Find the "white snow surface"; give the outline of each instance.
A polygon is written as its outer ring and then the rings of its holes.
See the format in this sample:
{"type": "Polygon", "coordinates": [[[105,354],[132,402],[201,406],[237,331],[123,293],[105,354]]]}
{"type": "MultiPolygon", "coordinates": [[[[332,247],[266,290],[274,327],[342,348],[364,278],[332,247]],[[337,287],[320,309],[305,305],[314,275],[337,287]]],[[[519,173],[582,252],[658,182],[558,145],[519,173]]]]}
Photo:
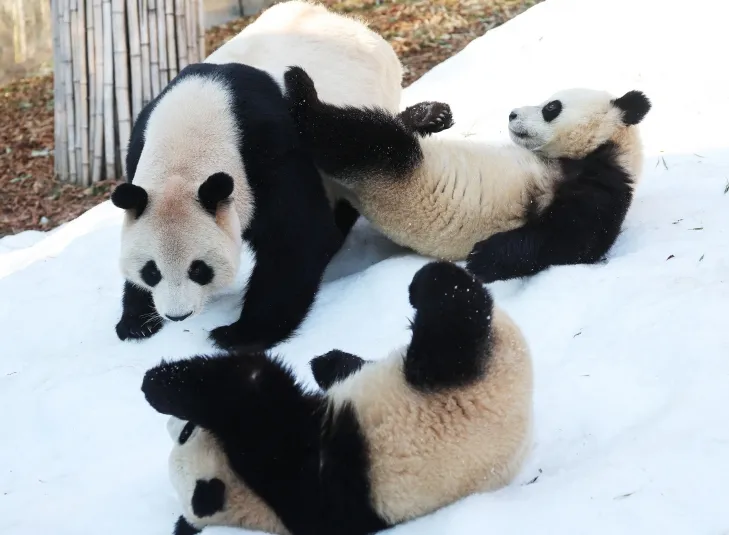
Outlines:
{"type": "MultiPolygon", "coordinates": [[[[548,0],[480,38],[406,90],[404,106],[420,100],[445,100],[452,105],[457,125],[443,135],[475,135],[507,142],[507,117],[511,107],[542,102],[555,90],[578,85],[606,89],[618,95],[635,88],[645,91],[655,104],[642,126],[646,152],[645,173],[622,234],[605,265],[556,267],[527,280],[490,284],[496,301],[520,324],[531,347],[535,366],[536,446],[517,482],[495,493],[472,496],[431,515],[391,530],[395,535],[461,535],[547,533],[572,534],[717,534],[729,531],[729,417],[729,344],[726,333],[729,304],[729,133],[729,70],[722,66],[729,43],[720,1],[667,2],[662,0],[548,0]]],[[[204,316],[169,326],[142,343],[120,343],[113,330],[120,313],[121,278],[117,265],[121,212],[106,202],[49,234],[29,233],[0,240],[0,406],[4,411],[0,442],[0,533],[7,535],[69,534],[154,535],[169,533],[180,510],[167,478],[167,457],[171,447],[163,417],[147,406],[140,389],[143,373],[162,358],[180,358],[211,350],[206,331],[237,319],[239,300],[234,291],[211,304],[204,316]]],[[[329,271],[314,309],[298,337],[276,348],[310,385],[309,359],[335,347],[375,359],[408,340],[408,285],[414,273],[429,260],[396,248],[361,221],[329,271]]],[[[209,528],[204,535],[245,533],[227,528],[209,528]]]]}

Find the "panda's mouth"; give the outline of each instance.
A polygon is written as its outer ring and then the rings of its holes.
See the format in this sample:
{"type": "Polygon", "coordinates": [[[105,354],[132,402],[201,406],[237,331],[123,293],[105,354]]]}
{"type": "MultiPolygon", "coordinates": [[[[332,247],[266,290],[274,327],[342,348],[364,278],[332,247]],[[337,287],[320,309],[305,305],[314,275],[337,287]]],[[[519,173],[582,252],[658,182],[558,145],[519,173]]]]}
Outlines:
{"type": "Polygon", "coordinates": [[[510,130],[511,134],[520,139],[523,139],[531,137],[530,136],[527,132],[522,131],[518,131],[511,129],[510,130]]]}

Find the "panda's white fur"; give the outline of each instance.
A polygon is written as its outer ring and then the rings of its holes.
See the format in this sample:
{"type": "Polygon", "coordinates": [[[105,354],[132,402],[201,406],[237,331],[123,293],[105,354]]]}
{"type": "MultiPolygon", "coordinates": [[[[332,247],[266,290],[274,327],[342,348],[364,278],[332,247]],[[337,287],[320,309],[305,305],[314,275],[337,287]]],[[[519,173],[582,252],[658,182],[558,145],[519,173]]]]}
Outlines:
{"type": "Polygon", "coordinates": [[[495,307],[488,292],[468,272],[448,262],[433,262],[417,271],[410,286],[410,301],[415,310],[410,343],[376,362],[335,350],[314,359],[310,366],[323,393],[306,392],[278,359],[262,354],[233,354],[222,357],[199,357],[157,366],[146,373],[142,388],[149,403],[158,411],[172,416],[170,431],[176,443],[171,458],[171,479],[184,509],[175,534],[188,535],[208,525],[227,525],[290,535],[365,535],[425,515],[471,494],[496,489],[513,482],[531,448],[533,371],[529,349],[517,325],[501,310],[495,307]]]}
{"type": "MultiPolygon", "coordinates": [[[[143,338],[155,333],[164,319],[181,320],[198,314],[213,295],[236,280],[242,252],[250,255],[253,267],[264,261],[281,268],[248,273],[249,287],[256,286],[257,295],[278,291],[282,296],[268,299],[254,297],[246,316],[264,317],[260,309],[281,307],[290,299],[300,299],[290,319],[278,321],[286,326],[256,342],[248,335],[235,336],[241,326],[222,328],[212,335],[221,346],[247,342],[269,347],[290,335],[311,303],[318,282],[313,281],[341,242],[323,211],[316,186],[307,184],[317,173],[299,146],[282,91],[284,70],[291,65],[299,65],[314,77],[329,100],[343,104],[374,105],[397,113],[400,100],[402,67],[390,44],[362,23],[309,2],[293,0],[275,5],[199,64],[188,66],[141,113],[132,131],[126,166],[128,182],[111,199],[127,211],[122,228],[120,266],[126,281],[122,318],[116,330],[120,338],[143,338]],[[292,282],[279,290],[285,267],[301,266],[302,283],[292,282]],[[194,261],[206,272],[193,278],[194,261]],[[147,276],[142,271],[149,261],[147,276]]],[[[330,202],[336,199],[335,186],[326,185],[330,202]]],[[[248,331],[267,329],[262,318],[261,325],[249,326],[248,331]]]]}
{"type": "Polygon", "coordinates": [[[318,168],[348,189],[350,203],[388,238],[423,255],[452,261],[465,260],[486,281],[534,273],[551,265],[599,261],[615,240],[642,171],[642,146],[637,125],[651,107],[644,95],[634,90],[619,98],[602,91],[578,88],[559,92],[540,105],[517,108],[510,113],[509,130],[514,144],[504,145],[462,138],[428,136],[453,124],[448,105],[441,103],[421,103],[397,116],[375,108],[336,107],[319,98],[313,82],[302,72],[294,68],[286,75],[293,100],[298,102],[294,112],[305,142],[314,154],[318,168]]]}

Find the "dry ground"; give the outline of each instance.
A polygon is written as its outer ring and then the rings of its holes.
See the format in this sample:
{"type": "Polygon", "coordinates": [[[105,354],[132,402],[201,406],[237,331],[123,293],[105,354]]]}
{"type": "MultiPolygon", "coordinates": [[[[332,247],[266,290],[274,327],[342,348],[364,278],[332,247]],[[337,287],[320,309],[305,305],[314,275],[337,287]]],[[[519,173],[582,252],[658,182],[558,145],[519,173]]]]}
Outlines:
{"type": "MultiPolygon", "coordinates": [[[[48,230],[72,219],[107,198],[115,182],[103,182],[89,188],[83,188],[56,181],[53,176],[53,82],[52,75],[21,80],[0,88],[0,237],[30,229],[48,230]]],[[[391,43],[405,67],[404,86],[408,85],[434,66],[461,50],[472,40],[542,0],[322,0],[336,11],[360,16],[391,43]]],[[[206,41],[208,54],[256,18],[245,17],[208,30],[206,41]]]]}

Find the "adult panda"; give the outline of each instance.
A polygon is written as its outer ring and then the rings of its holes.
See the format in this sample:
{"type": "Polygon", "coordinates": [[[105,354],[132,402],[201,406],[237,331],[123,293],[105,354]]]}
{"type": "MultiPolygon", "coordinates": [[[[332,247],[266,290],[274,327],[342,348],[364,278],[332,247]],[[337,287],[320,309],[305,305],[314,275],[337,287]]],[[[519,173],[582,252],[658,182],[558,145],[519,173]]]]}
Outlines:
{"type": "Polygon", "coordinates": [[[514,145],[502,146],[464,139],[427,137],[453,125],[449,106],[440,102],[420,103],[399,116],[375,107],[336,106],[319,97],[313,81],[302,69],[293,68],[284,75],[298,129],[319,170],[348,189],[350,200],[358,211],[390,239],[421,254],[451,261],[466,260],[468,268],[485,282],[532,275],[554,265],[594,263],[604,258],[616,239],[633,198],[634,189],[643,168],[642,145],[637,127],[652,106],[644,94],[633,90],[618,98],[600,90],[574,89],[559,92],[541,104],[514,109],[509,115],[509,132],[514,145]],[[408,113],[414,114],[415,123],[401,120],[408,113]]]}
{"type": "MultiPolygon", "coordinates": [[[[359,22],[308,2],[292,1],[275,5],[201,63],[187,66],[140,114],[131,133],[126,160],[127,181],[113,192],[111,202],[126,211],[122,229],[120,266],[125,279],[121,318],[115,329],[121,340],[146,338],[160,330],[164,320],[181,321],[200,312],[212,294],[232,284],[239,270],[242,250],[254,256],[239,321],[212,331],[210,335],[220,348],[243,345],[253,348],[267,348],[291,336],[309,311],[326,266],[340,246],[353,218],[336,226],[319,175],[308,154],[302,150],[282,91],[284,70],[291,64],[301,65],[320,84],[324,95],[336,102],[380,106],[397,112],[400,100],[402,67],[390,44],[359,22]]],[[[330,199],[337,197],[329,184],[330,199]]]]}
{"type": "Polygon", "coordinates": [[[176,527],[176,535],[193,534],[207,525],[227,525],[287,535],[366,535],[429,513],[473,493],[495,490],[514,480],[531,448],[533,378],[530,351],[517,325],[504,312],[494,307],[490,295],[470,273],[449,262],[433,262],[418,270],[409,287],[410,301],[415,310],[410,343],[377,362],[334,350],[310,362],[315,379],[325,392],[310,392],[298,385],[290,370],[276,358],[261,353],[192,358],[159,365],[147,371],[141,387],[152,408],[171,417],[168,427],[176,443],[170,458],[171,479],[184,509],[176,527]]]}

